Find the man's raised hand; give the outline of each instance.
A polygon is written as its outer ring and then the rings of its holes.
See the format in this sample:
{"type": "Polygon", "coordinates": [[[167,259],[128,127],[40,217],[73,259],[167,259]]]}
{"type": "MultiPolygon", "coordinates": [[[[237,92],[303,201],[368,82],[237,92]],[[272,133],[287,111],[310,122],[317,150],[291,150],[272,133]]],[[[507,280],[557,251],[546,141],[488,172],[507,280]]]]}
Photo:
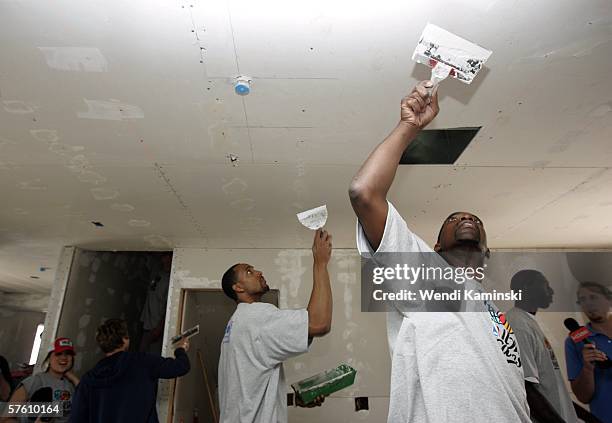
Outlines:
{"type": "Polygon", "coordinates": [[[332,246],[332,236],[326,231],[322,229],[318,229],[315,233],[312,250],[315,263],[327,265],[329,261],[331,256],[332,246]]]}
{"type": "Polygon", "coordinates": [[[431,81],[420,81],[415,87],[410,94],[403,99],[401,103],[401,123],[408,125],[420,130],[429,124],[439,112],[437,89],[434,89],[431,97],[428,92],[434,85],[431,81]]]}

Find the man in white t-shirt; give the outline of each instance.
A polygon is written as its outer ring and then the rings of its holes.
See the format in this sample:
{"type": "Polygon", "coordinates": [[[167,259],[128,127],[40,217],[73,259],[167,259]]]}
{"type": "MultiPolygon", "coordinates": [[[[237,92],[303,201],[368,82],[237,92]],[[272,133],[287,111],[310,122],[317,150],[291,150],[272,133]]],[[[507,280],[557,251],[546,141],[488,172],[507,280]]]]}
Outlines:
{"type": "MultiPolygon", "coordinates": [[[[220,423],[287,423],[287,388],[282,363],[289,358],[306,352],[313,337],[323,336],[330,331],[332,315],[332,296],[327,266],[330,259],[332,247],[332,237],[325,230],[318,230],[315,234],[313,245],[313,287],[307,309],[281,310],[271,304],[261,302],[261,298],[269,289],[263,274],[248,264],[240,263],[233,266],[224,273],[222,280],[222,288],[227,295],[238,303],[237,308],[227,325],[222,343],[218,371],[220,408],[220,423]]],[[[323,399],[319,397],[314,405],[320,405],[323,399]]]]}
{"type": "Polygon", "coordinates": [[[529,269],[518,271],[511,279],[511,290],[515,292],[522,291],[521,301],[515,301],[515,307],[507,311],[507,317],[514,330],[520,346],[528,401],[530,406],[533,421],[551,423],[577,423],[577,416],[573,404],[563,379],[559,364],[551,345],[538,323],[535,317],[538,310],[548,308],[552,302],[554,292],[545,276],[541,272],[529,269]]]}
{"type": "MultiPolygon", "coordinates": [[[[388,423],[513,422],[530,423],[529,410],[526,399],[520,355],[515,337],[503,314],[490,302],[484,301],[468,309],[481,312],[438,312],[396,311],[388,313],[388,336],[392,359],[391,384],[388,423]]],[[[441,262],[443,256],[447,266],[481,267],[489,253],[483,224],[475,215],[465,212],[453,213],[443,222],[434,250],[414,234],[392,204],[386,198],[402,155],[421,129],[431,122],[438,112],[437,89],[430,96],[427,91],[434,86],[430,80],[418,84],[409,95],[402,100],[400,122],[389,136],[376,147],[353,179],[349,192],[352,205],[358,218],[357,243],[360,253],[376,257],[389,252],[413,252],[435,256],[434,261],[441,262]],[[452,257],[462,257],[463,263],[453,263],[452,257]]],[[[471,281],[472,286],[479,282],[471,281]]]]}

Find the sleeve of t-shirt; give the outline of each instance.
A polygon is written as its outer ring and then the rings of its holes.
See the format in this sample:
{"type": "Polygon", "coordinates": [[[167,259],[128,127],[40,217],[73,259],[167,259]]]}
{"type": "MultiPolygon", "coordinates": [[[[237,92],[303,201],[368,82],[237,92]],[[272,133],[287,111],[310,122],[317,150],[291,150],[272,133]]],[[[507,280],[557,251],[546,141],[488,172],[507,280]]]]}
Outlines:
{"type": "Polygon", "coordinates": [[[38,389],[43,386],[37,374],[29,376],[25,379],[19,384],[17,388],[22,387],[24,387],[25,390],[28,398],[38,389]]]}
{"type": "Polygon", "coordinates": [[[269,366],[273,366],[283,362],[291,357],[307,352],[308,348],[308,313],[306,309],[292,310],[282,310],[274,308],[276,310],[271,310],[271,314],[264,325],[260,328],[257,340],[260,344],[261,355],[264,362],[269,366]]]}
{"type": "Polygon", "coordinates": [[[565,342],[566,367],[568,376],[568,380],[572,381],[576,379],[579,375],[583,367],[582,352],[572,340],[568,337],[565,342]]]}
{"type": "Polygon", "coordinates": [[[182,348],[178,348],[174,351],[175,359],[163,357],[153,354],[146,354],[145,356],[149,363],[149,367],[153,378],[171,379],[182,376],[188,373],[190,369],[190,362],[186,351],[182,348]]]}
{"type": "Polygon", "coordinates": [[[360,254],[367,254],[374,255],[379,252],[433,252],[432,248],[428,245],[419,237],[410,230],[407,224],[396,209],[391,202],[387,201],[388,205],[388,211],[386,219],[384,233],[380,245],[376,251],[373,250],[359,221],[357,221],[357,247],[360,254]]]}
{"type": "Polygon", "coordinates": [[[533,334],[529,329],[515,320],[509,319],[512,328],[518,341],[520,353],[521,361],[523,365],[524,378],[525,380],[536,384],[540,384],[540,378],[537,365],[537,350],[536,352],[537,342],[533,334]]]}

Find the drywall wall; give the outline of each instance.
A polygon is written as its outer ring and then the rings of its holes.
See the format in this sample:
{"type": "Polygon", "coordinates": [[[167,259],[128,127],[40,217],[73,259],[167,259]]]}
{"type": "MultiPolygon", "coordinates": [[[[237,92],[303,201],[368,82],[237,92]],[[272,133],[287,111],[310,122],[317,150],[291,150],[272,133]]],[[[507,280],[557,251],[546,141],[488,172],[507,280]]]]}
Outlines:
{"type": "Polygon", "coordinates": [[[45,319],[45,313],[33,311],[23,311],[0,307],[0,355],[3,355],[8,361],[11,369],[15,369],[18,364],[24,363],[28,364],[30,359],[35,336],[38,325],[43,323],[45,319]]]}
{"type": "Polygon", "coordinates": [[[82,374],[93,366],[102,356],[95,340],[95,332],[98,325],[108,318],[122,318],[127,320],[131,338],[132,349],[137,348],[141,332],[140,315],[146,296],[147,288],[150,281],[146,253],[118,253],[77,250],[74,256],[57,329],[56,336],[65,336],[72,339],[77,352],[74,369],[77,374],[82,374]]]}
{"type": "MultiPolygon", "coordinates": [[[[360,313],[359,286],[360,259],[355,250],[334,250],[329,267],[334,298],[334,312],[332,330],[326,337],[315,339],[308,353],[285,362],[287,382],[292,383],[345,362],[357,369],[355,385],[327,398],[324,407],[304,410],[290,407],[289,414],[291,423],[310,422],[352,422],[356,421],[379,422],[386,419],[389,390],[390,362],[386,336],[385,315],[381,313],[360,313]],[[356,396],[370,396],[370,411],[354,412],[354,400],[356,396]]],[[[310,250],[300,249],[206,250],[202,249],[175,249],[169,295],[164,347],[164,355],[172,356],[172,352],[167,340],[178,332],[181,289],[219,289],[221,276],[228,267],[237,262],[248,262],[263,272],[270,287],[279,290],[279,308],[303,308],[307,305],[312,285],[312,254],[310,250]]],[[[172,392],[173,382],[161,381],[159,390],[158,407],[161,421],[167,421],[168,407],[172,392]]],[[[199,371],[199,365],[192,365],[192,371],[199,371]]],[[[224,328],[226,322],[219,322],[220,330],[224,328]]],[[[192,359],[198,357],[189,352],[192,359]]],[[[205,401],[205,396],[201,394],[201,400],[205,401]]]]}

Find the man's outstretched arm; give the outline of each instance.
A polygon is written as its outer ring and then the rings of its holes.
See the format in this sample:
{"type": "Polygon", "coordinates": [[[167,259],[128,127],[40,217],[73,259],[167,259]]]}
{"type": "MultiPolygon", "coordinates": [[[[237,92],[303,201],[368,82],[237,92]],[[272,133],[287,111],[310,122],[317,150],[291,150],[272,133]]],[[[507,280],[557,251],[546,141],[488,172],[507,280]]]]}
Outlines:
{"type": "Polygon", "coordinates": [[[349,196],[354,210],[373,249],[378,249],[384,232],[387,213],[387,204],[386,197],[395,176],[402,154],[421,129],[431,122],[439,111],[437,89],[432,97],[428,96],[427,89],[433,85],[430,81],[421,81],[401,103],[401,119],[397,126],[385,140],[375,148],[354,177],[349,187],[349,196]]]}
{"type": "Polygon", "coordinates": [[[326,231],[320,229],[316,231],[312,248],[314,261],[313,266],[313,287],[309,303],[307,307],[308,313],[308,335],[309,339],[327,334],[331,330],[332,312],[332,295],[330,283],[330,279],[327,267],[331,256],[332,246],[332,236],[326,231]]]}

